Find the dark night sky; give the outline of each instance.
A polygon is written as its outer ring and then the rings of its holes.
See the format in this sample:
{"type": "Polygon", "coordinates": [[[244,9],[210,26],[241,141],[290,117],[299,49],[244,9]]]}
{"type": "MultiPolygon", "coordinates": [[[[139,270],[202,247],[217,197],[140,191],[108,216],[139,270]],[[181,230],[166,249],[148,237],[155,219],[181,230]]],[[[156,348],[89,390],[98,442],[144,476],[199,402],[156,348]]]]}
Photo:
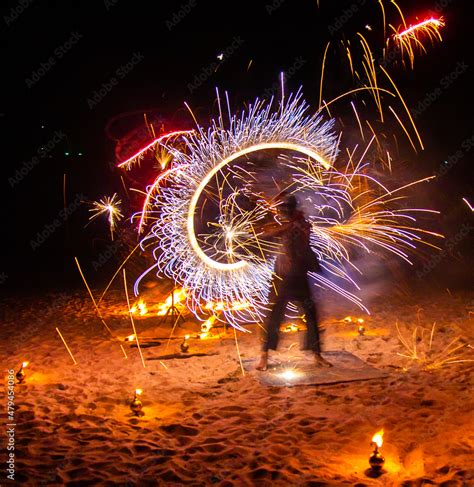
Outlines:
{"type": "MultiPolygon", "coordinates": [[[[105,133],[108,122],[118,115],[128,114],[113,130],[118,134],[142,125],[142,113],[164,120],[167,129],[192,127],[192,121],[183,107],[184,100],[191,105],[203,123],[214,113],[215,87],[229,91],[235,108],[260,95],[276,81],[279,71],[288,69],[300,55],[306,63],[287,83],[287,89],[295,91],[302,84],[306,100],[317,103],[322,53],[328,40],[340,38],[342,31],[347,39],[353,39],[357,31],[364,31],[372,42],[380,35],[380,11],[376,1],[322,1],[318,10],[315,0],[232,2],[177,1],[173,2],[133,2],[125,0],[91,2],[7,0],[2,13],[2,29],[7,47],[3,57],[3,97],[1,109],[2,141],[6,146],[2,163],[2,190],[7,203],[2,234],[8,245],[2,256],[0,271],[8,276],[9,287],[33,288],[45,285],[78,284],[72,256],[77,255],[87,262],[97,252],[96,240],[107,239],[102,227],[91,225],[84,229],[88,216],[84,204],[36,250],[32,250],[31,241],[46,225],[54,220],[63,206],[63,174],[67,173],[67,198],[69,203],[82,193],[91,200],[121,189],[117,172],[109,168],[114,159],[115,142],[105,133]],[[233,42],[240,45],[203,84],[190,92],[190,82],[208,66],[219,61],[216,56],[233,42]],[[57,132],[60,140],[21,181],[11,184],[11,179],[57,132]],[[133,59],[140,60],[92,109],[87,101],[113,77],[121,78],[117,71],[133,59]],[[341,30],[332,36],[327,27],[355,4],[358,9],[341,30]],[[173,18],[186,5],[191,11],[172,27],[173,18]],[[42,69],[44,73],[35,83],[34,74],[42,69]],[[366,24],[374,25],[374,31],[363,30],[366,24]]],[[[426,176],[438,170],[443,160],[461,150],[462,154],[446,174],[430,187],[427,204],[443,211],[447,232],[455,232],[464,222],[473,225],[472,216],[460,200],[464,195],[474,201],[472,185],[472,163],[474,151],[461,148],[474,134],[473,115],[472,1],[440,0],[447,25],[443,32],[444,42],[429,48],[427,55],[417,57],[414,71],[398,68],[390,69],[411,108],[439,85],[443,77],[465,63],[462,74],[416,119],[426,146],[426,152],[409,157],[415,175],[426,176]]],[[[436,0],[400,2],[408,21],[435,13],[436,0]]],[[[342,63],[333,55],[327,68],[326,95],[338,94],[344,87],[340,77],[342,63]]],[[[461,250],[471,245],[463,241],[461,250]]]]}

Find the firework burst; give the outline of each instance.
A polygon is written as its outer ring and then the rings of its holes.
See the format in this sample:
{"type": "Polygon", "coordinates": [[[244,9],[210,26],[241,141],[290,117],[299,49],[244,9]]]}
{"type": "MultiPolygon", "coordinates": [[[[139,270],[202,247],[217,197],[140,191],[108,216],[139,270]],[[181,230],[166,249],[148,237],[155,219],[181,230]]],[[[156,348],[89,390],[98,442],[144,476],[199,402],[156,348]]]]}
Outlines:
{"type": "Polygon", "coordinates": [[[105,196],[100,200],[92,203],[93,208],[88,210],[94,214],[88,219],[91,221],[98,217],[102,215],[106,215],[108,220],[111,237],[113,241],[114,232],[117,224],[123,216],[121,212],[121,200],[119,200],[115,192],[112,197],[105,196]]]}

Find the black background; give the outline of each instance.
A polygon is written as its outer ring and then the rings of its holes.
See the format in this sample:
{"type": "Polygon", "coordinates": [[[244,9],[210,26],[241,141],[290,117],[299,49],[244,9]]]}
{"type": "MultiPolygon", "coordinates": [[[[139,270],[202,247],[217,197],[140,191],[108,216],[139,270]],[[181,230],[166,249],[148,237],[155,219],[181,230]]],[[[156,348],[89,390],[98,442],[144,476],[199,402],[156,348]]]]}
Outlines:
{"type": "MultiPolygon", "coordinates": [[[[203,124],[215,113],[215,88],[229,91],[234,109],[238,109],[273,85],[281,71],[289,68],[300,55],[306,63],[287,83],[287,91],[295,91],[302,85],[306,100],[314,105],[318,100],[322,55],[327,42],[344,36],[353,40],[357,31],[363,32],[371,42],[381,35],[381,13],[376,1],[366,1],[338,33],[332,36],[327,27],[347,9],[361,2],[321,0],[319,9],[315,0],[232,2],[208,2],[197,0],[188,15],[169,30],[170,22],[187,1],[153,2],[135,2],[119,0],[115,3],[34,0],[9,26],[5,20],[20,3],[9,0],[3,9],[1,23],[5,46],[2,73],[4,82],[0,120],[2,137],[2,193],[5,198],[2,232],[4,244],[0,268],[7,276],[2,292],[79,284],[79,277],[72,258],[77,254],[90,274],[90,262],[107,240],[105,225],[92,224],[84,228],[88,218],[87,205],[82,206],[36,250],[32,251],[30,241],[63,209],[63,174],[67,175],[67,198],[70,203],[79,192],[92,200],[121,189],[119,173],[110,166],[116,161],[115,142],[110,136],[111,131],[117,137],[143,124],[144,111],[152,120],[163,119],[167,130],[193,127],[193,122],[183,103],[188,102],[203,124]],[[8,180],[56,131],[61,129],[67,137],[21,181],[12,188],[8,180]],[[87,100],[136,52],[140,52],[144,59],[91,110],[87,100]],[[83,38],[31,88],[25,82],[76,30],[83,38]],[[188,86],[205,66],[218,61],[217,56],[236,36],[244,42],[205,82],[191,93],[188,86]],[[110,130],[105,129],[116,116],[122,117],[110,130]],[[374,27],[374,31],[363,30],[366,23],[374,27]],[[269,14],[269,5],[277,7],[269,14]]],[[[428,54],[417,57],[414,69],[388,68],[412,108],[462,61],[470,67],[416,120],[427,150],[416,155],[412,152],[401,153],[413,176],[427,176],[437,171],[444,160],[459,149],[463,141],[474,134],[473,115],[472,2],[451,0],[442,12],[447,25],[443,32],[444,41],[428,47],[428,54]]],[[[449,239],[465,223],[473,225],[472,214],[460,199],[466,197],[473,201],[472,176],[473,148],[441,178],[423,190],[424,206],[440,209],[439,226],[449,239]]],[[[438,283],[452,274],[463,286],[471,283],[470,253],[473,238],[463,241],[443,265],[460,269],[455,273],[436,272],[438,283]]],[[[327,66],[325,95],[329,98],[347,87],[341,80],[342,60],[332,54],[327,66]]],[[[436,13],[434,1],[400,1],[408,22],[436,13]]],[[[116,264],[111,263],[102,270],[107,276],[116,264]]]]}

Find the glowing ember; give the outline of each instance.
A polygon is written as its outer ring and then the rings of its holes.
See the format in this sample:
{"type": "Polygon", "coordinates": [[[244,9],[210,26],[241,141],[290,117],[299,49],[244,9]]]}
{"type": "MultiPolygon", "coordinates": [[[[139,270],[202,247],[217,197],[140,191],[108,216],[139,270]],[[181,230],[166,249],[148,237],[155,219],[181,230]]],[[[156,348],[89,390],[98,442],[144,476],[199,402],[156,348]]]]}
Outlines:
{"type": "Polygon", "coordinates": [[[379,430],[381,431],[376,432],[372,438],[372,443],[376,444],[379,449],[382,446],[383,442],[384,429],[379,430]]]}
{"type": "Polygon", "coordinates": [[[295,324],[293,323],[289,323],[291,324],[286,325],[283,331],[287,333],[291,332],[295,332],[299,331],[299,327],[295,324]]]}
{"type": "Polygon", "coordinates": [[[341,320],[342,322],[347,323],[358,323],[359,325],[363,324],[365,320],[362,318],[356,318],[351,316],[347,316],[341,320]]]}

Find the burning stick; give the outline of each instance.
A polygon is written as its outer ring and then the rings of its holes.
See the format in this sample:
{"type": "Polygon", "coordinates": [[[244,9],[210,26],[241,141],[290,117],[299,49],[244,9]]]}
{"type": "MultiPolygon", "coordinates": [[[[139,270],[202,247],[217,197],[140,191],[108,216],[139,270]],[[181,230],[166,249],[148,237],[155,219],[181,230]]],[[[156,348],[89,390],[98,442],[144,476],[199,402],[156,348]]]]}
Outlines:
{"type": "Polygon", "coordinates": [[[432,42],[436,39],[442,41],[440,30],[445,25],[443,17],[437,18],[431,17],[408,27],[404,26],[404,30],[395,31],[392,25],[391,27],[394,31],[393,39],[399,46],[402,52],[406,52],[409,59],[412,69],[414,64],[415,49],[418,48],[421,52],[426,52],[426,50],[420,39],[421,34],[429,38],[432,42]]]}
{"type": "Polygon", "coordinates": [[[133,315],[131,311],[129,298],[128,294],[126,276],[126,272],[124,268],[123,271],[124,285],[128,309],[133,331],[137,345],[137,347],[139,351],[142,363],[144,368],[146,368],[143,355],[140,346],[133,318],[133,315]]]}
{"type": "Polygon", "coordinates": [[[71,351],[66,342],[59,329],[56,326],[56,330],[65,346],[70,356],[73,361],[74,365],[77,365],[77,363],[71,351]]]}

